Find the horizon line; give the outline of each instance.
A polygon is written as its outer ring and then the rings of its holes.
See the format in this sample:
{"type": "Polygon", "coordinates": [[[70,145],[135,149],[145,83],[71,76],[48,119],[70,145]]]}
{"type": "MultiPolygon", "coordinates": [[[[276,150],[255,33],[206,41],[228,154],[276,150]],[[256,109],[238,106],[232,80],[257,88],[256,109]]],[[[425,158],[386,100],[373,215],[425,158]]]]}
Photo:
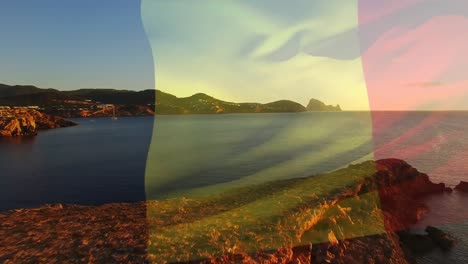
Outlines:
{"type": "MultiPolygon", "coordinates": [[[[139,92],[151,90],[156,91],[160,91],[177,97],[178,98],[187,98],[200,93],[214,98],[219,100],[224,101],[223,99],[219,99],[212,96],[203,92],[199,92],[188,96],[180,96],[163,91],[156,88],[148,88],[140,90],[125,89],[113,88],[96,87],[92,88],[75,88],[68,90],[63,90],[56,88],[49,87],[47,88],[42,87],[32,84],[9,84],[2,82],[0,85],[15,86],[31,86],[35,87],[39,89],[52,89],[65,92],[69,91],[86,90],[111,90],[122,91],[139,92]]],[[[341,109],[341,111],[329,111],[332,112],[464,112],[468,111],[468,109],[414,109],[367,109],[348,109],[350,110],[341,109]]],[[[286,100],[297,103],[303,106],[302,104],[293,100],[285,99],[278,99],[278,100],[260,104],[265,104],[283,100],[286,100]]],[[[249,102],[234,102],[237,103],[259,103],[257,102],[249,102]]],[[[338,105],[342,106],[338,103],[336,104],[328,104],[332,106],[338,105]]],[[[322,101],[316,98],[310,98],[314,99],[322,101]]],[[[315,112],[313,111],[307,111],[310,112],[315,112]]],[[[325,111],[319,111],[322,112],[327,112],[325,111]]],[[[224,102],[229,102],[228,100],[224,102]]]]}

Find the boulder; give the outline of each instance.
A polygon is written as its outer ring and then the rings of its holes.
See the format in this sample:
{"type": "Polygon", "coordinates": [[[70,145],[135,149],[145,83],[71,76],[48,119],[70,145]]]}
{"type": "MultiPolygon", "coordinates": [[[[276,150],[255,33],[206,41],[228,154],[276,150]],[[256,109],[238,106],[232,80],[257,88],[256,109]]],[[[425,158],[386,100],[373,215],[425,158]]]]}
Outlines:
{"type": "Polygon", "coordinates": [[[463,192],[468,192],[468,182],[463,181],[459,181],[461,182],[455,187],[455,190],[463,192]]]}
{"type": "Polygon", "coordinates": [[[406,249],[410,250],[410,252],[416,255],[422,255],[427,253],[431,251],[436,248],[437,245],[435,243],[428,235],[420,234],[415,234],[408,231],[399,231],[398,234],[400,241],[406,249]]]}
{"type": "Polygon", "coordinates": [[[448,250],[452,248],[454,244],[454,240],[450,235],[439,229],[435,227],[431,226],[427,226],[425,230],[428,234],[428,235],[434,242],[436,244],[443,250],[448,250]]]}

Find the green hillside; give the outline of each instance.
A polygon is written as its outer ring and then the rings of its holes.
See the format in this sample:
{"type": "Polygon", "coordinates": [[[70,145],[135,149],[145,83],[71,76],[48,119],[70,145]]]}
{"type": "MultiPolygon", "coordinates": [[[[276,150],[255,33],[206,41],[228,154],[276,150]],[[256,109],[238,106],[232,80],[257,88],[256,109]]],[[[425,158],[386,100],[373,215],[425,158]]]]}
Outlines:
{"type": "Polygon", "coordinates": [[[58,108],[71,107],[70,104],[76,108],[88,107],[92,104],[112,104],[122,106],[154,106],[156,114],[204,114],[227,113],[268,113],[291,112],[320,111],[340,111],[339,107],[328,106],[316,99],[312,99],[307,108],[300,104],[289,100],[280,100],[264,104],[258,103],[239,103],[223,101],[202,93],[198,93],[188,97],[179,97],[157,90],[146,90],[140,91],[105,89],[82,89],[70,91],[61,91],[54,89],[42,89],[31,85],[23,86],[18,85],[12,86],[0,84],[0,105],[13,106],[21,106],[36,105],[46,109],[53,109],[58,108]]]}

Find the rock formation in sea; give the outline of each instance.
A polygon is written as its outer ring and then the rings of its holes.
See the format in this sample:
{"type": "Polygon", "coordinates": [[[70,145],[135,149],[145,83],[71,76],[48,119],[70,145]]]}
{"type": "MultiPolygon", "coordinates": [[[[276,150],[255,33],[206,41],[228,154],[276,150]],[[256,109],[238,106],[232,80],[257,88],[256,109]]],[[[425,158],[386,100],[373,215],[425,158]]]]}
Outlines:
{"type": "Polygon", "coordinates": [[[402,247],[406,250],[406,255],[413,256],[421,256],[426,254],[436,249],[439,249],[443,251],[447,251],[451,250],[455,243],[455,239],[450,235],[437,228],[432,226],[428,226],[425,230],[426,234],[420,234],[405,230],[406,231],[400,231],[397,233],[402,247]]]}
{"type": "Polygon", "coordinates": [[[332,106],[334,105],[327,105],[320,101],[316,99],[312,98],[313,99],[310,99],[308,104],[306,108],[308,112],[309,111],[341,111],[341,109],[340,105],[332,106]]]}
{"type": "Polygon", "coordinates": [[[63,118],[45,114],[33,109],[2,109],[0,119],[0,136],[14,137],[17,136],[32,136],[36,135],[38,130],[48,129],[72,126],[76,125],[76,124],[63,118]]]}
{"type": "Polygon", "coordinates": [[[425,230],[428,234],[428,235],[434,243],[438,245],[441,249],[446,251],[451,249],[454,245],[454,238],[450,235],[445,233],[441,230],[437,228],[432,226],[428,226],[425,230]]]}
{"type": "Polygon", "coordinates": [[[419,220],[426,207],[417,198],[446,191],[445,185],[432,183],[427,176],[401,160],[389,159],[375,162],[369,161],[325,174],[305,178],[277,181],[238,189],[208,198],[181,198],[133,203],[117,203],[98,206],[58,205],[29,209],[21,209],[0,213],[0,260],[13,263],[48,262],[87,262],[164,263],[168,262],[193,263],[413,263],[413,251],[401,241],[425,241],[434,247],[450,247],[450,238],[439,230],[427,227],[428,235],[415,237],[405,231],[419,220]]]}

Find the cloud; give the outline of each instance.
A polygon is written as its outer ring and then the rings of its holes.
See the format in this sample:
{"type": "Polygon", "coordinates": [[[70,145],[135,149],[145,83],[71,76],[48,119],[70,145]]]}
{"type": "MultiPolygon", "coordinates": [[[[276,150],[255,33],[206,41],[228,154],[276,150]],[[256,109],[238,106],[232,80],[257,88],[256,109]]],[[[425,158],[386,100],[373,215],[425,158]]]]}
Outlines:
{"type": "MultiPolygon", "coordinates": [[[[342,48],[342,44],[334,46],[333,38],[357,27],[357,2],[332,0],[318,4],[313,1],[297,1],[291,2],[277,1],[234,1],[230,2],[208,1],[205,5],[184,1],[142,1],[142,19],[152,48],[156,71],[155,75],[157,88],[180,96],[186,96],[199,92],[204,92],[216,97],[232,101],[250,101],[269,102],[281,99],[289,99],[305,104],[313,97],[318,97],[330,104],[339,104],[346,109],[367,109],[368,104],[360,60],[354,56],[359,46],[357,37],[347,41],[348,49],[342,48]]],[[[338,38],[336,42],[341,42],[344,38],[338,38]]]]}
{"type": "Polygon", "coordinates": [[[301,39],[303,32],[297,32],[284,43],[278,48],[269,53],[263,57],[265,60],[273,62],[279,62],[288,60],[297,55],[301,50],[301,39]]]}

